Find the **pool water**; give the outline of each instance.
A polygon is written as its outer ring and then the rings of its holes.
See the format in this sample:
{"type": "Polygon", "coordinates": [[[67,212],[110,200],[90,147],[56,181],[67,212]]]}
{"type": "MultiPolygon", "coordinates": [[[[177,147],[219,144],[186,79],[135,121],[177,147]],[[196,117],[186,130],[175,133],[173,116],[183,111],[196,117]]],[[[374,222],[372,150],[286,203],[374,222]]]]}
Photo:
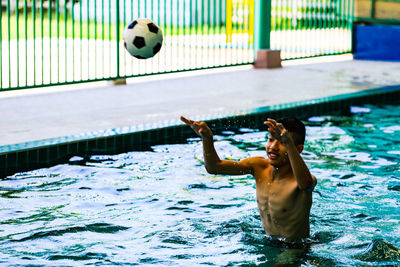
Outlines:
{"type": "MultiPolygon", "coordinates": [[[[400,106],[353,106],[351,116],[332,116],[310,117],[307,122],[307,139],[303,156],[312,173],[318,180],[311,212],[311,238],[304,241],[305,250],[292,249],[290,243],[265,237],[255,200],[255,184],[252,176],[219,176],[207,174],[203,165],[200,138],[189,139],[186,144],[154,146],[152,151],[132,152],[109,156],[99,155],[85,159],[74,157],[66,164],[13,175],[0,180],[0,265],[26,265],[98,265],[241,266],[270,266],[280,262],[306,266],[400,265],[400,195],[400,106]]],[[[235,132],[227,131],[215,135],[216,146],[221,158],[237,160],[250,156],[265,156],[266,131],[251,129],[239,129],[235,132]]]]}

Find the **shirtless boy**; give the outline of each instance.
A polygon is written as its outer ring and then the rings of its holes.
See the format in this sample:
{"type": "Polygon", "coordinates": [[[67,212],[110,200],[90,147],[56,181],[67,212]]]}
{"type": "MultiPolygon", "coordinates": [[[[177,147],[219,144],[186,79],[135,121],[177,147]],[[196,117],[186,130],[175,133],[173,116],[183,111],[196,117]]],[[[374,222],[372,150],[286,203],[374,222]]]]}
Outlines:
{"type": "Polygon", "coordinates": [[[194,121],[181,117],[182,121],[188,125],[202,138],[205,167],[208,172],[212,174],[239,175],[250,174],[254,176],[256,181],[256,194],[258,206],[264,228],[267,234],[274,237],[283,237],[290,242],[309,237],[310,232],[309,217],[312,201],[312,192],[317,182],[316,178],[311,174],[300,154],[303,150],[305,137],[305,125],[296,118],[284,118],[277,121],[270,119],[263,123],[268,126],[269,135],[266,146],[267,158],[261,157],[250,157],[239,161],[221,160],[215,150],[212,132],[205,122],[199,121],[194,121]]]}

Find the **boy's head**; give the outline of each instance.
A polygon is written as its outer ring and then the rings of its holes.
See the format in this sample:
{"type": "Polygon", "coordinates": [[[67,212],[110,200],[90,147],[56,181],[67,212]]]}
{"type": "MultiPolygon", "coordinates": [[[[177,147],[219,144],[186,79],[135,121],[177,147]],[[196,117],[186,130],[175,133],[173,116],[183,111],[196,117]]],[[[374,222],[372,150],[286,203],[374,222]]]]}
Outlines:
{"type": "Polygon", "coordinates": [[[306,132],[305,126],[302,121],[296,118],[292,117],[285,117],[277,120],[277,122],[282,124],[288,132],[292,133],[293,140],[296,146],[300,145],[304,145],[306,132]]]}

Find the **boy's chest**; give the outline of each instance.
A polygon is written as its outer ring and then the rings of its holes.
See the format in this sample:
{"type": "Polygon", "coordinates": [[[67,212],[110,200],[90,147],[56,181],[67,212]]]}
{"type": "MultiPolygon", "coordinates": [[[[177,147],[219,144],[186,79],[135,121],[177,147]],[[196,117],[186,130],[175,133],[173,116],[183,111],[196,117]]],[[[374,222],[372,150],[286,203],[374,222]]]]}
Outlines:
{"type": "Polygon", "coordinates": [[[260,207],[271,212],[275,211],[279,212],[283,212],[291,210],[296,204],[296,200],[299,192],[298,189],[297,182],[294,178],[276,179],[267,178],[261,180],[257,182],[256,188],[257,194],[257,201],[260,207]]]}

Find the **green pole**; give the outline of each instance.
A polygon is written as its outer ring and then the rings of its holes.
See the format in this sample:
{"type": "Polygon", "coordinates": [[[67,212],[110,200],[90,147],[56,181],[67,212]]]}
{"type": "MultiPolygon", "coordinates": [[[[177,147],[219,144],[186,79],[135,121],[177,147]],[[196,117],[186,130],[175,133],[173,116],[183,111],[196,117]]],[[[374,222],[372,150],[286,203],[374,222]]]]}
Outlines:
{"type": "Polygon", "coordinates": [[[120,5],[119,0],[117,0],[116,3],[116,46],[117,62],[116,77],[117,79],[120,78],[120,51],[119,47],[120,41],[120,5]]]}
{"type": "Polygon", "coordinates": [[[271,0],[255,0],[255,12],[256,10],[255,19],[255,42],[257,50],[264,49],[270,49],[270,42],[271,20],[271,0]]]}

